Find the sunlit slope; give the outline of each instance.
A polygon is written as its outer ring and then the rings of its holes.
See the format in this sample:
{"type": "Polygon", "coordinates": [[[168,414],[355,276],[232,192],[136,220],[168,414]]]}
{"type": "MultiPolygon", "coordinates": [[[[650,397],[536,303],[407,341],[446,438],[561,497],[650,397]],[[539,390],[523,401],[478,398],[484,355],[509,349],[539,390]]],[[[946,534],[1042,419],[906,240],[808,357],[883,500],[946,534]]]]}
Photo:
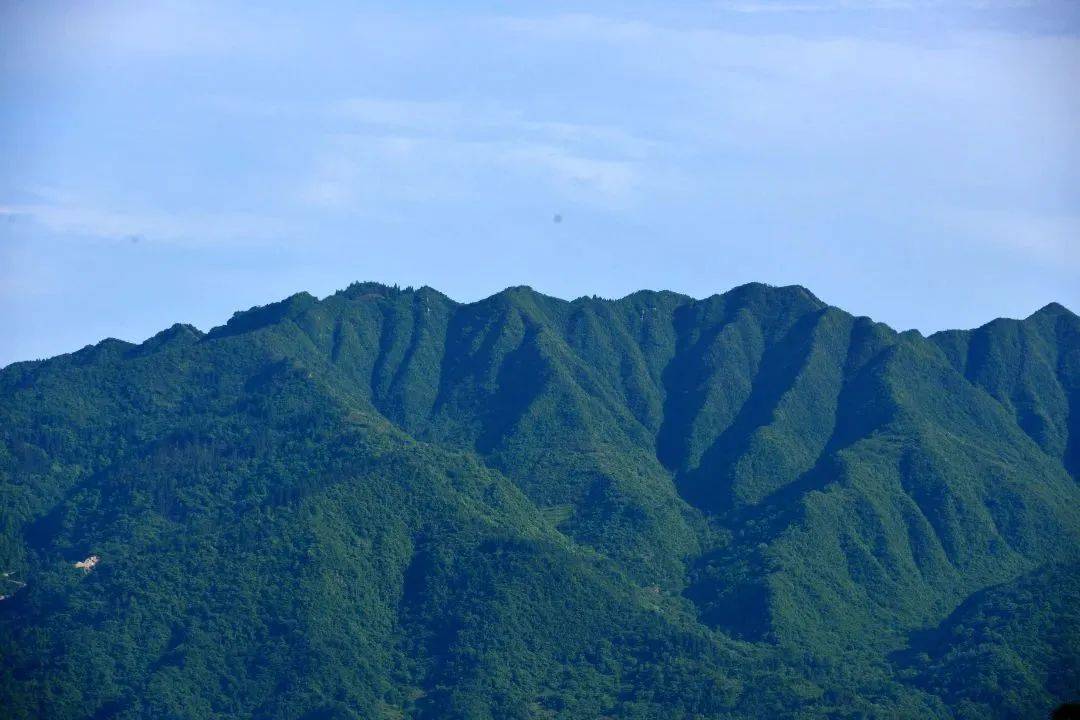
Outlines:
{"type": "Polygon", "coordinates": [[[1078,695],[1075,645],[1061,640],[1060,626],[1075,621],[1075,587],[1052,581],[1079,558],[1080,520],[1075,464],[1080,319],[1054,305],[1029,318],[922,338],[829,307],[803,288],[749,285],[700,301],[664,291],[566,302],[519,287],[467,305],[429,289],[401,290],[365,282],[321,301],[305,294],[246,312],[208,333],[177,325],[138,346],[111,340],[66,356],[0,370],[1,568],[15,592],[0,604],[3,669],[0,700],[17,717],[762,717],[966,717],[975,710],[1019,718],[1078,695]],[[1007,630],[959,637],[953,629],[985,620],[1007,630]],[[93,552],[102,562],[88,574],[71,566],[93,552]],[[1002,683],[980,658],[1016,670],[1002,683]]]}

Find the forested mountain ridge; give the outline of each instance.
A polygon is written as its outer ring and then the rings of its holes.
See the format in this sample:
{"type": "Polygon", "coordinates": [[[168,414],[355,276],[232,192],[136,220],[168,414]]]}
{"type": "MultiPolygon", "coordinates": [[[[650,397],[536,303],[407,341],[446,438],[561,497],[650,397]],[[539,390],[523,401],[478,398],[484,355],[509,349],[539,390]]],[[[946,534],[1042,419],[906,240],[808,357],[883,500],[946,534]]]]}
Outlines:
{"type": "Polygon", "coordinates": [[[1055,304],[1030,317],[922,337],[831,308],[803,288],[751,284],[700,301],[665,291],[565,302],[519,287],[464,305],[428,288],[403,290],[363,282],[320,301],[306,293],[241,313],[206,334],[179,324],[138,345],[112,340],[51,360],[15,364],[0,371],[0,562],[8,587],[0,587],[0,703],[14,717],[447,717],[458,718],[1043,717],[1055,703],[1080,698],[1077,564],[1080,560],[1080,317],[1055,304]],[[92,554],[102,559],[90,573],[71,566],[92,554]]]}

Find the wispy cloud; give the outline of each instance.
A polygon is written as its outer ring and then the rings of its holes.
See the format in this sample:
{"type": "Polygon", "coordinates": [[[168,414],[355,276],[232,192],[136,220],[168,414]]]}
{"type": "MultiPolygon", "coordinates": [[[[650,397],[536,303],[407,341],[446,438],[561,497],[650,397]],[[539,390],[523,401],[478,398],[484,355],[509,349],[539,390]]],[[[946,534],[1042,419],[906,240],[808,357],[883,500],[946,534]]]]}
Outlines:
{"type": "Polygon", "coordinates": [[[197,2],[168,2],[127,3],[123,2],[63,3],[7,8],[7,20],[17,26],[23,48],[39,55],[54,53],[63,56],[79,56],[90,62],[98,62],[103,58],[176,59],[258,52],[263,46],[261,29],[270,26],[265,13],[251,12],[246,18],[215,5],[197,2]]]}
{"type": "Polygon", "coordinates": [[[985,10],[1019,8],[1030,8],[1038,4],[1037,0],[807,0],[803,2],[783,0],[776,1],[766,0],[722,0],[715,3],[715,7],[724,11],[748,14],[862,12],[887,11],[905,11],[943,9],[981,9],[985,10]]]}
{"type": "Polygon", "coordinates": [[[461,202],[502,202],[505,198],[491,191],[502,182],[503,189],[525,190],[531,185],[538,194],[553,192],[564,200],[603,206],[619,205],[628,201],[643,179],[642,168],[634,161],[623,159],[605,159],[578,153],[569,147],[552,144],[497,140],[476,140],[415,136],[358,134],[338,136],[324,156],[319,159],[309,180],[301,189],[301,199],[315,206],[374,214],[385,213],[389,208],[418,205],[431,209],[461,202]]]}
{"type": "Polygon", "coordinates": [[[329,135],[327,149],[316,162],[315,171],[300,193],[304,200],[321,207],[368,209],[381,205],[388,192],[417,202],[480,196],[496,186],[537,184],[570,200],[609,205],[626,201],[645,179],[648,160],[659,152],[662,144],[611,125],[531,119],[522,112],[497,104],[358,97],[339,102],[330,110],[349,130],[329,135]]]}
{"type": "Polygon", "coordinates": [[[67,201],[35,204],[0,205],[0,219],[10,223],[31,222],[56,233],[72,236],[111,240],[159,242],[195,246],[226,243],[231,244],[282,242],[296,237],[296,228],[281,220],[256,214],[242,213],[144,213],[120,210],[67,201]]]}
{"type": "Polygon", "coordinates": [[[619,126],[563,120],[545,120],[528,117],[523,111],[492,102],[431,101],[391,98],[355,97],[340,102],[331,110],[332,114],[356,126],[366,126],[377,129],[418,132],[428,136],[467,138],[481,137],[519,140],[525,143],[541,143],[578,146],[590,144],[606,151],[638,158],[660,148],[661,142],[643,137],[619,126]]]}
{"type": "Polygon", "coordinates": [[[991,243],[1017,256],[1043,264],[1051,263],[1072,266],[1080,264],[1080,214],[1040,213],[1029,210],[1004,208],[1000,209],[941,208],[939,212],[940,223],[950,236],[967,239],[979,243],[991,243]]]}

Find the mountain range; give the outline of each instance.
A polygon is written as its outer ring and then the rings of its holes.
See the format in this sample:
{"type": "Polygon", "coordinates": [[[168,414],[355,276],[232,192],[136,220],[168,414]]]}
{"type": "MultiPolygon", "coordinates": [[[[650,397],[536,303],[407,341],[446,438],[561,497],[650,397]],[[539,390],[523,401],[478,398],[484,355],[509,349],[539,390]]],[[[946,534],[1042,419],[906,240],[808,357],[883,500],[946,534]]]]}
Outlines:
{"type": "Polygon", "coordinates": [[[179,323],[138,345],[113,339],[52,359],[12,364],[0,373],[0,708],[14,718],[329,718],[636,718],[1041,718],[1080,691],[1080,317],[1054,303],[1023,320],[998,319],[972,331],[903,332],[828,305],[803,288],[750,284],[704,299],[644,290],[620,299],[560,300],[520,286],[465,305],[436,291],[360,283],[320,300],[306,293],[242,312],[207,333],[179,323]]]}

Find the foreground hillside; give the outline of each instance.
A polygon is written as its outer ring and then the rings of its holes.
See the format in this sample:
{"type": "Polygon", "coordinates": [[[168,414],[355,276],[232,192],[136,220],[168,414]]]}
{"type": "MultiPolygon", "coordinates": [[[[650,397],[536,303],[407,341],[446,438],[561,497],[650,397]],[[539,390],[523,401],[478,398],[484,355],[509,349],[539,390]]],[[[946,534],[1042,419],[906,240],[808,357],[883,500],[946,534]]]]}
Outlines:
{"type": "Polygon", "coordinates": [[[923,338],[827,306],[803,288],[748,285],[701,301],[664,291],[568,302],[516,287],[477,303],[459,304],[429,288],[403,290],[367,283],[319,300],[305,294],[241,313],[206,334],[179,324],[138,345],[112,340],[51,360],[15,364],[0,371],[0,595],[0,705],[11,718],[1037,718],[1080,691],[1080,317],[1054,304],[1029,317],[923,338]]]}

